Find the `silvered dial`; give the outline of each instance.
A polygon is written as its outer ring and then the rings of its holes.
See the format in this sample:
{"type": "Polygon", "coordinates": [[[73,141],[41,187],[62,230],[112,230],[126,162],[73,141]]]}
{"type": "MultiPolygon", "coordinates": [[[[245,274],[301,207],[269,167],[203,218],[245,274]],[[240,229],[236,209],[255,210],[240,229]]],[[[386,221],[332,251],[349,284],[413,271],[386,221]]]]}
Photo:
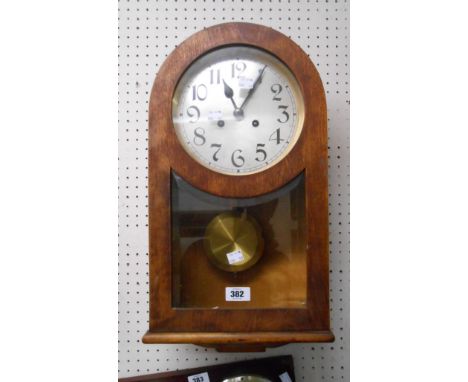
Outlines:
{"type": "Polygon", "coordinates": [[[302,96],[296,80],[287,67],[273,56],[259,49],[243,46],[236,46],[217,49],[203,56],[193,63],[179,81],[173,100],[173,122],[179,141],[187,152],[198,162],[214,171],[231,175],[245,175],[265,170],[280,161],[292,149],[301,132],[304,116],[304,108],[302,96]]]}

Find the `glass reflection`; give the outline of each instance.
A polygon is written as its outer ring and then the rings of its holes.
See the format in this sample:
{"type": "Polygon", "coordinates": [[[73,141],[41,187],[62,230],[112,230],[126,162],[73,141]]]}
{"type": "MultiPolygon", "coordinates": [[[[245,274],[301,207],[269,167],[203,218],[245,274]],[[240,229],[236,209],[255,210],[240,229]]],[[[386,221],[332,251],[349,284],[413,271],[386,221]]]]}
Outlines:
{"type": "Polygon", "coordinates": [[[304,308],[306,301],[306,271],[307,267],[305,238],[306,224],[304,213],[304,178],[303,173],[281,188],[273,192],[253,198],[228,198],[218,197],[194,188],[176,174],[172,174],[172,264],[173,306],[183,308],[243,309],[254,308],[304,308]],[[233,296],[234,300],[228,299],[227,288],[249,288],[249,296],[233,296]]]}

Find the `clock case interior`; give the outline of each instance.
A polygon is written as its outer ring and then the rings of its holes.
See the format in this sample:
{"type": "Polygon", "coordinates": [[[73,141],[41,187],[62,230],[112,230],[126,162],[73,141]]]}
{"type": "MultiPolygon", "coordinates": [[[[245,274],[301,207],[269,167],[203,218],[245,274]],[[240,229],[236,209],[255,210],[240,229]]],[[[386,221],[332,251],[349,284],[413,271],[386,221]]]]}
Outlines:
{"type": "Polygon", "coordinates": [[[168,57],[158,73],[152,91],[149,108],[149,296],[150,312],[149,329],[143,338],[143,343],[192,343],[214,347],[223,351],[254,351],[291,342],[328,342],[334,339],[330,328],[328,262],[327,116],[324,90],[317,70],[304,52],[287,37],[267,27],[243,23],[228,23],[205,29],[184,42],[168,57]],[[304,127],[295,145],[286,157],[274,166],[258,173],[242,176],[231,176],[212,171],[193,160],[181,146],[174,131],[172,120],[172,98],[179,79],[194,60],[213,49],[233,45],[246,45],[265,50],[283,62],[295,76],[304,98],[304,127]],[[252,216],[260,226],[265,245],[262,256],[251,268],[238,272],[222,271],[208,261],[202,243],[208,221],[226,211],[252,216]],[[252,293],[251,302],[226,302],[223,294],[225,287],[250,285],[252,293]],[[192,210],[185,208],[187,195],[200,201],[191,203],[192,210]],[[285,224],[281,227],[279,211],[283,211],[285,224]],[[207,212],[206,203],[211,204],[207,212]]]}
{"type": "Polygon", "coordinates": [[[304,173],[300,175],[278,190],[258,197],[248,198],[230,198],[218,197],[201,191],[191,186],[174,173],[172,179],[171,217],[172,225],[172,306],[178,308],[207,309],[262,309],[279,308],[304,309],[307,301],[307,258],[306,239],[307,223],[305,218],[304,173]],[[260,242],[242,232],[243,216],[247,216],[256,222],[257,234],[262,237],[260,242]],[[225,291],[226,287],[250,288],[248,300],[243,296],[235,301],[226,300],[225,291]],[[211,253],[206,248],[206,242],[213,236],[218,239],[215,248],[220,250],[214,253],[225,261],[220,264],[210,257],[211,253]],[[210,222],[225,214],[237,216],[240,226],[233,224],[232,219],[225,219],[214,231],[210,229],[210,222]],[[247,262],[231,261],[225,255],[234,252],[240,252],[240,257],[246,257],[247,262]],[[259,257],[249,261],[249,251],[260,250],[259,257]],[[254,242],[251,249],[248,245],[254,242]],[[248,242],[243,244],[242,238],[248,242]]]}

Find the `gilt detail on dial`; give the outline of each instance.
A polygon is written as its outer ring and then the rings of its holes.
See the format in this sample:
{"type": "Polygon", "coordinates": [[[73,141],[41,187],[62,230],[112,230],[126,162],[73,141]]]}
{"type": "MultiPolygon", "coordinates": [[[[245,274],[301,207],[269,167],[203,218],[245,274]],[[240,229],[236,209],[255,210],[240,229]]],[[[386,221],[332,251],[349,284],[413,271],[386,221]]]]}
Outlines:
{"type": "Polygon", "coordinates": [[[232,46],[217,49],[201,57],[192,64],[180,79],[173,97],[173,124],[180,143],[191,157],[204,166],[214,171],[230,175],[245,175],[262,171],[276,164],[288,154],[300,136],[304,118],[304,104],[300,88],[291,72],[281,61],[260,49],[244,46],[232,46]]]}

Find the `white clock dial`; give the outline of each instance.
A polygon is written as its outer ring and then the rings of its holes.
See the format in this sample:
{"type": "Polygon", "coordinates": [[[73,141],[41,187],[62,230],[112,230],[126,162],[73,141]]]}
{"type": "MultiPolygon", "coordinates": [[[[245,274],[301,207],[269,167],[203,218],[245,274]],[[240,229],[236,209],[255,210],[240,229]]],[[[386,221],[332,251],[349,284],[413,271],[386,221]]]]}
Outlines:
{"type": "Polygon", "coordinates": [[[297,82],[292,74],[283,63],[271,55],[259,49],[245,46],[235,46],[217,49],[203,56],[191,65],[179,81],[173,100],[173,122],[179,141],[187,152],[198,162],[214,171],[231,175],[244,175],[262,171],[276,164],[289,153],[300,135],[304,118],[304,110],[303,99],[297,82]]]}

